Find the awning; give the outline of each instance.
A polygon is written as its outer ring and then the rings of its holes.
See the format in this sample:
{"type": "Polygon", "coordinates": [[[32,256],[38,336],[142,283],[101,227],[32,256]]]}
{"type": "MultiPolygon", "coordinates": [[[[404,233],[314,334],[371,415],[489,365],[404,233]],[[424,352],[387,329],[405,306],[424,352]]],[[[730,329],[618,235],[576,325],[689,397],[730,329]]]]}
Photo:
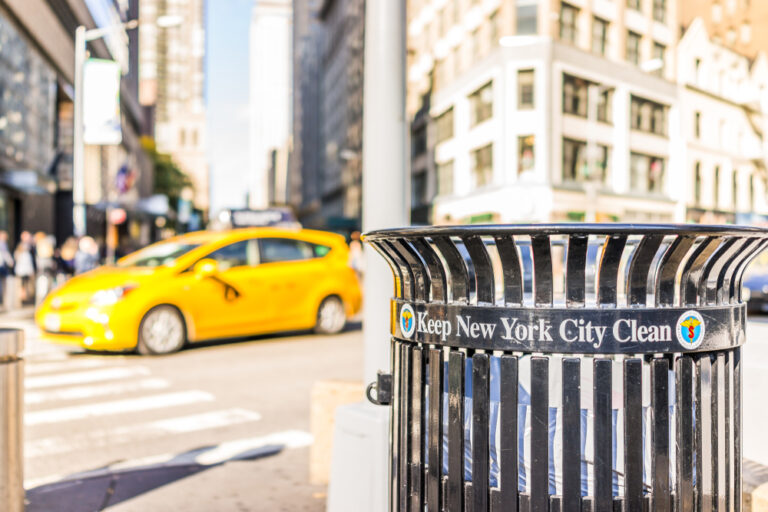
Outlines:
{"type": "Polygon", "coordinates": [[[24,194],[37,195],[45,195],[52,194],[56,189],[55,181],[42,175],[34,170],[7,170],[0,173],[0,185],[24,194]]]}

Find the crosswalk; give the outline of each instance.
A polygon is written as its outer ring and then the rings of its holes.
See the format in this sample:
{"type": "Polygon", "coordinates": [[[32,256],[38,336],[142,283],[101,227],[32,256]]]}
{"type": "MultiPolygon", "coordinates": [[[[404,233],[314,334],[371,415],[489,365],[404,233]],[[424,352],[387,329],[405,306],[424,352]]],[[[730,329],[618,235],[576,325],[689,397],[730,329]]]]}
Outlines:
{"type": "Polygon", "coordinates": [[[187,388],[164,375],[154,375],[150,364],[145,364],[143,359],[117,356],[74,356],[58,353],[51,357],[28,358],[25,364],[25,432],[24,451],[26,472],[25,485],[29,488],[42,482],[55,481],[68,475],[102,467],[90,459],[92,455],[108,451],[117,466],[131,465],[131,458],[138,462],[155,458],[177,460],[179,453],[202,446],[195,434],[205,439],[206,457],[213,460],[239,450],[257,447],[272,439],[283,439],[285,447],[304,446],[311,443],[311,436],[305,432],[293,430],[231,439],[232,432],[253,434],[263,415],[246,407],[219,405],[217,396],[209,390],[187,388]],[[141,448],[148,445],[166,447],[177,449],[177,454],[149,453],[141,448]],[[186,435],[190,438],[189,446],[179,449],[179,439],[186,435]],[[61,474],[45,474],[51,467],[61,474]]]}

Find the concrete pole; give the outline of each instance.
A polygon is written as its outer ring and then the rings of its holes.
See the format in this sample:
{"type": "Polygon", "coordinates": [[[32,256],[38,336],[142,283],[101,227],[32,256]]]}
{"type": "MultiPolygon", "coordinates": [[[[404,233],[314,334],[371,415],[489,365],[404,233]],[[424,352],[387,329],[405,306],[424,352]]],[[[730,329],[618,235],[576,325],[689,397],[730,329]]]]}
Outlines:
{"type": "MultiPolygon", "coordinates": [[[[363,141],[363,203],[362,222],[364,231],[408,225],[409,179],[406,145],[407,127],[405,112],[405,22],[405,0],[367,0],[365,10],[363,141]]],[[[389,408],[363,402],[339,407],[336,413],[331,473],[327,505],[328,512],[384,512],[389,509],[389,408]]],[[[370,247],[365,247],[364,318],[364,384],[374,381],[377,370],[390,371],[389,300],[392,296],[393,284],[391,272],[385,262],[370,247]]]]}
{"type": "MultiPolygon", "coordinates": [[[[406,145],[407,127],[405,112],[405,22],[405,0],[369,0],[366,4],[363,130],[363,198],[362,227],[365,232],[382,228],[409,225],[408,198],[409,183],[406,145]]],[[[377,370],[389,370],[389,300],[392,296],[393,282],[391,271],[383,259],[370,248],[365,247],[366,271],[364,287],[364,321],[365,361],[364,376],[365,382],[374,381],[377,370]]]]}
{"type": "Polygon", "coordinates": [[[86,27],[78,25],[75,35],[75,61],[74,84],[74,124],[72,192],[73,200],[73,221],[74,235],[78,237],[86,235],[86,222],[84,158],[83,81],[84,65],[86,54],[86,27]]]}

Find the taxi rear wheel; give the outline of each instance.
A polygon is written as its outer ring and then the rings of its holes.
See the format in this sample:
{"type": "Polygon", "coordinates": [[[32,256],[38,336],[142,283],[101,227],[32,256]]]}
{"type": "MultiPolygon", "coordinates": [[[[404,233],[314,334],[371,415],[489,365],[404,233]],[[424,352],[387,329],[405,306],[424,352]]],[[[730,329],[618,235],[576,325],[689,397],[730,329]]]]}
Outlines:
{"type": "Polygon", "coordinates": [[[178,351],[183,347],[186,340],[186,333],[183,318],[177,309],[169,305],[161,305],[150,310],[143,318],[139,328],[138,353],[145,355],[155,355],[168,354],[178,351]]]}
{"type": "Polygon", "coordinates": [[[318,309],[317,319],[315,328],[315,332],[322,334],[336,334],[342,331],[346,323],[346,314],[343,302],[337,296],[332,296],[324,299],[318,309]]]}

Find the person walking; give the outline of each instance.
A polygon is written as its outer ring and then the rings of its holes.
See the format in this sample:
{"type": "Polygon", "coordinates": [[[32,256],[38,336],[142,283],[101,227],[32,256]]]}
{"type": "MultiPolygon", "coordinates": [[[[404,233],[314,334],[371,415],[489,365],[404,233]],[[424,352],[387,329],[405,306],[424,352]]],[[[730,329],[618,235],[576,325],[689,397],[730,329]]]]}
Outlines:
{"type": "Polygon", "coordinates": [[[14,261],[8,246],[8,235],[6,231],[0,229],[0,301],[6,308],[10,305],[6,304],[5,294],[8,283],[8,277],[13,273],[14,261]]]}
{"type": "Polygon", "coordinates": [[[20,240],[14,252],[14,259],[15,263],[14,270],[15,275],[21,279],[21,289],[20,298],[22,303],[28,302],[34,299],[35,258],[31,235],[27,230],[21,233],[20,240]]]}

